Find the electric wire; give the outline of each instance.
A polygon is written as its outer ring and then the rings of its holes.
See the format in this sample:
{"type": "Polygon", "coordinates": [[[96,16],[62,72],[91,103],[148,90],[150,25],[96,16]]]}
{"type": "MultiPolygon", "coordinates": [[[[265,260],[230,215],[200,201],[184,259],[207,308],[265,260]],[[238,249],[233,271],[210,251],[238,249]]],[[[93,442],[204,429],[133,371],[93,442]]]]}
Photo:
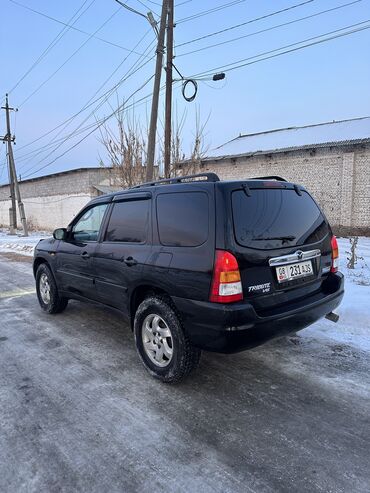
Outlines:
{"type": "Polygon", "coordinates": [[[61,154],[45,165],[31,173],[25,175],[23,178],[27,178],[35,174],[49,166],[69,152],[76,147],[93,133],[97,130],[113,116],[123,109],[126,103],[131,99],[151,81],[155,77],[152,75],[137,89],[126,99],[122,105],[119,105],[118,108],[106,117],[104,118],[89,132],[76,143],[70,147],[61,154]]]}
{"type": "MultiPolygon", "coordinates": [[[[86,109],[91,106],[97,102],[105,96],[111,91],[119,87],[119,86],[124,79],[128,72],[126,73],[115,86],[104,93],[103,95],[91,102],[92,98],[100,91],[103,85],[99,88],[89,101],[77,112],[66,120],[59,124],[55,127],[30,142],[18,147],[18,152],[19,151],[41,140],[52,133],[60,128],[67,123],[74,119],[86,109]]],[[[116,68],[105,81],[104,85],[109,81],[127,59],[131,55],[129,54],[116,68]]],[[[134,50],[142,41],[151,30],[148,30],[135,46],[131,53],[136,53],[134,50]]],[[[148,48],[152,46],[153,41],[141,56],[147,56],[148,48]]],[[[152,60],[153,56],[147,60],[148,62],[152,60]]],[[[32,153],[35,151],[31,151],[32,153]]]]}
{"type": "Polygon", "coordinates": [[[205,46],[198,49],[183,53],[178,54],[176,57],[181,57],[196,53],[231,43],[236,41],[267,32],[283,27],[307,20],[328,13],[347,7],[351,6],[362,1],[363,0],[354,0],[352,1],[332,8],[317,12],[313,14],[289,21],[247,34],[234,38],[217,43],[205,46]]]}
{"type": "Polygon", "coordinates": [[[146,15],[145,15],[142,13],[131,7],[123,2],[119,0],[115,0],[120,6],[128,10],[129,11],[147,19],[146,15]]]}
{"type": "MultiPolygon", "coordinates": [[[[40,164],[53,154],[63,145],[69,140],[74,138],[77,135],[93,127],[95,124],[91,124],[84,128],[81,128],[83,124],[87,122],[105,102],[107,102],[109,98],[118,87],[130,77],[144,66],[150,62],[147,61],[135,70],[130,73],[117,84],[107,92],[107,94],[105,97],[91,112],[75,129],[65,136],[58,140],[54,139],[36,153],[33,158],[50,148],[53,148],[50,152],[34,165],[27,169],[28,172],[35,168],[36,166],[40,164]],[[56,145],[56,147],[52,147],[56,145]]],[[[22,159],[18,160],[22,162],[22,159]]],[[[29,160],[29,157],[26,159],[29,160]]]]}
{"type": "Polygon", "coordinates": [[[249,0],[234,0],[234,1],[209,9],[200,12],[181,19],[176,22],[177,25],[183,23],[208,15],[221,10],[234,6],[238,4],[243,3],[249,0]]]}
{"type": "Polygon", "coordinates": [[[160,17],[158,13],[154,11],[147,5],[141,0],[135,0],[143,6],[149,11],[150,11],[158,17],[160,17]]]}
{"type": "Polygon", "coordinates": [[[205,71],[192,76],[195,80],[202,80],[202,77],[208,77],[213,73],[221,70],[226,73],[237,69],[269,59],[293,52],[312,46],[359,32],[370,28],[370,24],[366,26],[363,26],[364,23],[370,22],[370,19],[354,24],[310,38],[307,38],[303,40],[271,50],[246,58],[205,71]],[[341,31],[362,25],[361,27],[345,32],[341,31]],[[302,46],[290,48],[306,42],[307,44],[302,46]],[[248,62],[248,61],[260,57],[265,57],[254,61],[248,62]],[[328,35],[330,37],[323,39],[318,39],[328,35]],[[275,53],[282,50],[286,50],[279,53],[275,53]],[[272,56],[266,56],[264,55],[271,55],[272,56]],[[308,43],[308,41],[313,41],[308,43]]]}
{"type": "MultiPolygon", "coordinates": [[[[56,140],[55,138],[50,142],[41,148],[33,157],[35,157],[49,148],[54,146],[56,143],[56,147],[52,150],[37,163],[34,165],[27,169],[28,172],[52,155],[59,148],[65,143],[72,138],[74,138],[85,122],[89,120],[104,103],[108,101],[109,98],[118,87],[130,77],[143,67],[148,64],[150,60],[147,61],[138,67],[135,66],[140,62],[140,57],[115,86],[105,93],[105,97],[77,127],[71,132],[66,136],[60,139],[56,140]]],[[[29,156],[25,159],[29,160],[29,156]]],[[[148,48],[152,47],[150,44],[148,48]]],[[[60,133],[64,130],[62,129],[60,133]]]]}
{"type": "MultiPolygon", "coordinates": [[[[130,77],[136,73],[135,67],[141,59],[140,58],[132,65],[115,85],[98,98],[94,99],[95,97],[100,91],[109,81],[128,58],[130,55],[129,53],[124,59],[114,70],[95,92],[80,110],[60,124],[36,139],[18,149],[18,151],[38,141],[57,130],[61,128],[60,130],[49,143],[37,149],[31,151],[19,157],[18,158],[18,162],[22,162],[24,158],[28,159],[31,154],[34,158],[55,143],[59,143],[61,141],[56,139],[74,119],[87,109],[92,106],[100,100],[106,98],[103,103],[109,98],[112,93],[116,90],[130,77]]],[[[148,30],[135,46],[135,48],[142,42],[151,30],[148,30]]],[[[148,64],[154,57],[154,55],[139,67],[138,70],[139,70],[148,64]]],[[[153,45],[154,41],[149,44],[145,51],[145,55],[153,45]]],[[[97,108],[92,111],[96,112],[97,108]]]]}
{"type": "MultiPolygon", "coordinates": [[[[81,14],[79,15],[79,13],[87,2],[89,0],[85,0],[79,8],[68,21],[66,25],[50,43],[29,68],[20,78],[12,88],[8,92],[10,95],[19,85],[32,71],[47,55],[56,45],[64,36],[69,30],[72,26],[69,24],[73,21],[72,25],[77,22],[80,18],[93,4],[97,0],[91,0],[89,4],[81,14]],[[74,19],[77,15],[78,17],[74,19]]],[[[15,0],[8,0],[13,3],[18,4],[15,0]]]]}
{"type": "Polygon", "coordinates": [[[99,26],[97,30],[84,41],[65,61],[48,77],[30,94],[25,98],[19,106],[20,108],[27,102],[46,84],[74,57],[93,37],[96,33],[100,31],[104,26],[110,22],[113,17],[117,14],[120,9],[119,8],[114,12],[99,26]]]}
{"type": "MultiPolygon", "coordinates": [[[[93,35],[90,33],[78,28],[73,25],[71,25],[44,13],[29,7],[15,0],[8,0],[13,3],[23,8],[41,16],[60,24],[70,28],[70,29],[85,35],[87,36],[91,36],[95,39],[107,44],[129,52],[132,50],[119,44],[118,44],[101,37],[93,35]]],[[[133,52],[138,55],[141,55],[141,53],[133,52]]]]}
{"type": "MultiPolygon", "coordinates": [[[[41,168],[27,175],[22,178],[27,178],[35,174],[49,166],[55,162],[66,154],[71,150],[76,147],[109,120],[113,116],[118,112],[122,110],[124,105],[126,111],[132,108],[135,108],[144,104],[146,104],[153,94],[152,91],[145,96],[125,107],[127,100],[121,105],[113,112],[109,115],[97,121],[96,124],[90,125],[89,128],[92,128],[92,131],[78,142],[58,156],[51,162],[45,165],[41,168]]],[[[163,94],[166,85],[162,85],[160,90],[160,94],[163,94]]],[[[173,85],[176,86],[177,82],[173,85]]],[[[151,81],[149,79],[147,82],[151,81]]]]}
{"type": "Polygon", "coordinates": [[[244,26],[265,19],[293,9],[298,8],[309,3],[316,1],[317,0],[307,0],[305,1],[286,8],[280,10],[274,11],[268,14],[254,18],[239,24],[233,25],[218,31],[213,32],[197,38],[192,39],[182,43],[177,44],[174,48],[177,48],[212,37],[244,26]]]}

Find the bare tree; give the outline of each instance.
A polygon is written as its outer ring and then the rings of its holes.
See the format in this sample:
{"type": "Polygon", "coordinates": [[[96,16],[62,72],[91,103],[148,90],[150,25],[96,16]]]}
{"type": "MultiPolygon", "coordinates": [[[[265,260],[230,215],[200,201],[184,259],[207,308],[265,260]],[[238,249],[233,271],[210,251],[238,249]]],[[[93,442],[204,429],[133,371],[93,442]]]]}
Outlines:
{"type": "Polygon", "coordinates": [[[358,242],[359,238],[357,236],[355,237],[351,237],[350,240],[350,252],[346,251],[347,255],[348,253],[347,260],[347,268],[350,269],[355,269],[358,260],[363,260],[365,259],[357,254],[357,250],[358,242]]]}
{"type": "Polygon", "coordinates": [[[177,119],[173,130],[171,170],[171,176],[180,176],[186,174],[194,174],[199,172],[201,160],[206,154],[209,148],[205,143],[205,130],[209,120],[210,116],[202,123],[201,120],[200,111],[198,110],[195,117],[195,129],[191,143],[190,154],[187,158],[186,155],[183,151],[182,134],[186,116],[185,112],[181,119],[177,119]]]}
{"type": "MultiPolygon", "coordinates": [[[[109,163],[115,172],[115,180],[118,185],[124,188],[128,188],[145,181],[146,169],[146,139],[138,122],[133,114],[132,119],[125,117],[123,108],[115,114],[117,130],[113,131],[108,125],[104,125],[100,130],[100,141],[103,145],[105,149],[109,163]]],[[[105,164],[104,159],[100,157],[101,165],[105,164]]]]}
{"type": "MultiPolygon", "coordinates": [[[[115,184],[124,188],[128,188],[145,181],[146,169],[147,129],[143,130],[134,114],[128,115],[123,108],[115,115],[115,130],[106,124],[100,128],[100,141],[103,145],[106,153],[106,158],[99,157],[101,166],[108,165],[114,169],[115,184]]],[[[204,143],[204,132],[208,119],[205,123],[201,124],[199,111],[197,112],[194,137],[191,145],[190,154],[187,158],[183,148],[183,141],[182,136],[186,119],[186,111],[178,119],[177,115],[173,126],[171,156],[171,176],[180,176],[184,174],[194,174],[199,168],[200,161],[207,149],[204,143]]],[[[164,148],[163,147],[163,137],[159,141],[159,157],[154,170],[155,180],[161,176],[164,148]]]]}

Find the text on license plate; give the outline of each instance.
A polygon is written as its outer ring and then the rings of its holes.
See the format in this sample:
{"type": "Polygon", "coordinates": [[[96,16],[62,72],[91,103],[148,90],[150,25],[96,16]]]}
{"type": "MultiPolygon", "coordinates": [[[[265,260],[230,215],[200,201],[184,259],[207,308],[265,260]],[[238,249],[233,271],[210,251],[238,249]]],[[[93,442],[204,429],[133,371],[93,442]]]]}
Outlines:
{"type": "Polygon", "coordinates": [[[277,278],[279,283],[297,278],[308,276],[313,274],[312,263],[311,261],[302,262],[293,264],[276,267],[277,278]]]}

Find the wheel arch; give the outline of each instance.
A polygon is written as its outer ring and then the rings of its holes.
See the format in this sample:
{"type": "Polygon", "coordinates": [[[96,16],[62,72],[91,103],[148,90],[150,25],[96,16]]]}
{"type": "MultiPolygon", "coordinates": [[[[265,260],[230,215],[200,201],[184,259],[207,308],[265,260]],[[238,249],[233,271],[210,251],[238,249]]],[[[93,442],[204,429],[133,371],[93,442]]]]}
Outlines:
{"type": "Polygon", "coordinates": [[[151,295],[159,295],[170,299],[170,295],[164,290],[155,286],[151,285],[141,285],[136,287],[131,294],[130,299],[130,316],[131,328],[133,331],[133,324],[135,316],[136,311],[141,302],[147,297],[151,295]]]}
{"type": "Polygon", "coordinates": [[[36,257],[33,263],[33,274],[36,279],[36,274],[37,270],[41,264],[45,264],[50,268],[51,268],[50,263],[43,257],[36,257]]]}

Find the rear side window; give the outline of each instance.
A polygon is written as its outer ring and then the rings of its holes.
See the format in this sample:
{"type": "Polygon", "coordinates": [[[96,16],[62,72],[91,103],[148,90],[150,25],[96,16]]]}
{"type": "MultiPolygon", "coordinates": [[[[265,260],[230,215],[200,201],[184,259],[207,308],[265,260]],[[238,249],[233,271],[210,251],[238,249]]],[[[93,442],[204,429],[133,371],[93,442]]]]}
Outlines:
{"type": "Polygon", "coordinates": [[[208,195],[203,192],[178,192],[158,195],[157,200],[157,211],[159,238],[162,245],[169,246],[196,247],[204,243],[208,237],[209,211],[208,195]]]}
{"type": "Polygon", "coordinates": [[[327,234],[328,230],[325,220],[319,208],[307,192],[302,191],[301,197],[294,190],[278,189],[251,189],[251,195],[247,196],[243,191],[233,191],[232,196],[232,205],[235,236],[237,241],[240,245],[259,249],[269,249],[308,244],[320,240],[327,234]]]}
{"type": "Polygon", "coordinates": [[[105,241],[114,242],[119,242],[142,243],[146,241],[149,222],[149,210],[150,200],[136,200],[134,201],[127,201],[115,203],[109,221],[106,234],[105,241]]]}

